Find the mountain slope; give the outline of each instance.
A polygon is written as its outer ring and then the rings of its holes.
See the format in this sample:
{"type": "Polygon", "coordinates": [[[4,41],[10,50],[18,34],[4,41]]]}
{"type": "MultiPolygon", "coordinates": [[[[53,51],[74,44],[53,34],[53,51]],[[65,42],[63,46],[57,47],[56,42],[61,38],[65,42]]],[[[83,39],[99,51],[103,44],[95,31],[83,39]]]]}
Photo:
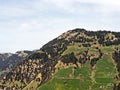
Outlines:
{"type": "Polygon", "coordinates": [[[4,74],[8,73],[11,69],[15,68],[17,64],[21,62],[29,55],[33,53],[33,51],[17,51],[15,54],[11,53],[0,53],[0,77],[4,76],[4,74]]]}
{"type": "Polygon", "coordinates": [[[118,90],[120,89],[119,79],[120,75],[119,64],[119,56],[120,45],[119,47],[120,41],[120,33],[118,32],[102,31],[97,31],[95,32],[91,31],[87,31],[83,29],[74,29],[62,34],[42,47],[41,49],[37,50],[23,61],[23,62],[18,65],[0,81],[0,88],[3,89],[22,90],[20,89],[27,90],[36,90],[40,85],[39,89],[42,90],[48,89],[48,88],[52,90],[87,90],[118,90]]]}
{"type": "MultiPolygon", "coordinates": [[[[89,48],[88,54],[94,54],[95,57],[90,57],[91,59],[86,61],[86,62],[82,64],[77,62],[77,65],[72,63],[72,64],[70,63],[67,65],[60,62],[56,65],[56,72],[50,81],[49,81],[45,84],[41,85],[39,90],[47,90],[49,87],[49,90],[82,90],[113,90],[114,85],[115,81],[114,78],[117,73],[114,62],[109,55],[113,56],[112,55],[112,53],[114,49],[114,47],[105,47],[101,48],[101,50],[103,54],[101,58],[99,59],[96,58],[97,55],[99,51],[96,50],[96,48],[90,47],[89,48]],[[108,52],[109,49],[110,53],[109,54],[105,53],[108,52]]],[[[79,59],[81,63],[83,59],[79,58],[79,56],[78,56],[76,51],[74,49],[75,56],[78,57],[78,61],[79,59]]],[[[80,50],[84,48],[85,47],[81,47],[80,50]]],[[[75,44],[76,48],[77,50],[77,46],[75,44]]],[[[68,50],[67,52],[69,53],[68,50]]],[[[67,58],[66,60],[68,60],[67,58]]]]}

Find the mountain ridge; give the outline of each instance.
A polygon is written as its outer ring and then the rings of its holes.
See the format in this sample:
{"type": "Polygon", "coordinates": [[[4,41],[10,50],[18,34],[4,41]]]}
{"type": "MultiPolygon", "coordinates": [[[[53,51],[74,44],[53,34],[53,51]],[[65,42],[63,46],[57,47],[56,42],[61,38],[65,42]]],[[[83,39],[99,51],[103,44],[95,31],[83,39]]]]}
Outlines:
{"type": "MultiPolygon", "coordinates": [[[[15,90],[13,89],[21,90],[21,89],[25,90],[30,89],[28,90],[33,90],[37,88],[42,85],[53,77],[57,69],[61,68],[62,67],[68,67],[72,65],[74,66],[74,68],[84,67],[87,62],[89,62],[92,70],[94,70],[96,67],[97,62],[100,62],[101,57],[105,57],[105,55],[103,52],[102,48],[111,46],[118,47],[120,43],[120,32],[102,31],[86,31],[85,29],[81,29],[77,28],[78,29],[71,30],[64,33],[53,40],[44,45],[44,46],[30,55],[23,61],[16,66],[12,71],[5,76],[1,82],[3,84],[0,84],[0,88],[5,89],[10,89],[15,90]],[[33,83],[36,85],[29,87],[31,84],[31,83],[33,83]],[[7,84],[9,83],[10,85],[7,84]]],[[[118,84],[113,83],[115,86],[110,87],[115,89],[113,90],[119,90],[119,87],[116,85],[118,84]]],[[[113,59],[116,59],[114,55],[115,52],[111,52],[113,53],[113,59]]],[[[118,65],[116,68],[120,67],[119,66],[119,60],[117,60],[117,61],[118,65]]],[[[94,81],[93,76],[91,76],[93,83],[94,81]]],[[[119,51],[118,50],[117,54],[119,58],[119,51]]],[[[119,78],[119,75],[116,77],[119,78]]]]}
{"type": "Polygon", "coordinates": [[[6,73],[7,73],[12,69],[16,67],[18,63],[22,62],[28,55],[32,54],[33,51],[30,51],[27,50],[23,51],[18,51],[15,53],[0,53],[0,73],[1,71],[0,77],[1,77],[6,73]],[[3,72],[3,73],[2,74],[2,72],[3,72]]]}

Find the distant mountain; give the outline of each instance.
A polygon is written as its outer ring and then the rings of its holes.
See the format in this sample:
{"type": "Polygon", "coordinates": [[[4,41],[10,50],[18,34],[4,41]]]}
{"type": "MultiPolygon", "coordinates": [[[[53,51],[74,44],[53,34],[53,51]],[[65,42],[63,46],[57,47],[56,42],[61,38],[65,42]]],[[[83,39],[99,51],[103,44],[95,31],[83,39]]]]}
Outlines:
{"type": "Polygon", "coordinates": [[[7,90],[60,90],[120,90],[120,32],[102,31],[87,31],[84,29],[80,29],[78,28],[64,33],[53,40],[44,45],[43,47],[38,50],[37,50],[20,62],[5,76],[1,79],[0,84],[0,89],[7,90]]]}
{"type": "Polygon", "coordinates": [[[5,74],[9,72],[11,70],[16,67],[16,65],[20,63],[29,55],[33,53],[33,51],[17,51],[15,54],[11,53],[0,53],[0,77],[1,77],[5,74]]]}

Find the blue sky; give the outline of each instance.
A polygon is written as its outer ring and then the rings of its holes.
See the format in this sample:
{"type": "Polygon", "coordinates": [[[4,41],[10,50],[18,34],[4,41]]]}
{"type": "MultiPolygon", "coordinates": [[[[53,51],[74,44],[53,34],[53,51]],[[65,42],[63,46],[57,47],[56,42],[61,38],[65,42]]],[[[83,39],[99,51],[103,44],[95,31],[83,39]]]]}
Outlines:
{"type": "Polygon", "coordinates": [[[75,28],[84,28],[88,30],[108,30],[119,31],[120,29],[120,1],[118,0],[0,0],[0,43],[1,41],[0,48],[0,52],[15,52],[19,50],[31,50],[38,49],[46,43],[59,35],[64,32],[75,28]]]}

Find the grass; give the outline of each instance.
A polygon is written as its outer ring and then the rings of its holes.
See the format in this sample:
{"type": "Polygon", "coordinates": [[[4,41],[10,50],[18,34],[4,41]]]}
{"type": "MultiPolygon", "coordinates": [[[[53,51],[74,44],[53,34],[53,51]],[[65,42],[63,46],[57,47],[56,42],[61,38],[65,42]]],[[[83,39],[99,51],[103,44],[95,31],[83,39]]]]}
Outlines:
{"type": "Polygon", "coordinates": [[[96,65],[97,66],[96,71],[96,77],[104,77],[102,78],[110,77],[114,77],[116,72],[115,66],[114,65],[110,59],[111,59],[108,55],[104,55],[102,59],[100,59],[96,65]]]}
{"type": "MultiPolygon", "coordinates": [[[[52,79],[40,87],[38,90],[85,90],[89,89],[89,87],[91,84],[91,80],[89,76],[90,74],[90,72],[88,67],[90,66],[86,65],[84,67],[75,69],[74,71],[74,75],[73,72],[73,67],[71,67],[64,69],[63,68],[59,70],[56,73],[53,78],[54,79],[52,79]],[[72,77],[70,76],[71,74],[72,76],[72,77]]],[[[88,64],[87,62],[86,64],[88,64]]]]}
{"type": "MultiPolygon", "coordinates": [[[[114,62],[112,60],[112,54],[114,46],[109,46],[107,47],[102,47],[101,50],[103,54],[103,57],[98,61],[97,61],[96,65],[96,69],[93,71],[90,68],[90,61],[87,61],[84,65],[83,67],[75,69],[74,71],[74,75],[73,75],[73,71],[72,67],[65,69],[63,68],[59,70],[58,71],[54,76],[53,79],[52,79],[40,87],[39,88],[38,90],[69,90],[112,90],[113,86],[112,86],[115,82],[114,78],[116,73],[116,70],[114,62]],[[92,78],[96,79],[95,80],[95,82],[92,82],[91,76],[91,73],[94,72],[95,75],[92,78]],[[70,77],[71,74],[74,77],[70,77]],[[112,84],[111,86],[109,85],[112,84]]],[[[61,55],[64,55],[73,52],[76,54],[85,50],[87,49],[83,47],[79,47],[79,45],[80,44],[76,43],[72,46],[68,46],[67,50],[61,55]]],[[[91,47],[89,47],[90,54],[91,53],[98,53],[98,52],[95,48],[91,47]]]]}
{"type": "Polygon", "coordinates": [[[85,47],[82,47],[80,43],[74,43],[74,44],[67,47],[67,50],[64,51],[62,55],[68,54],[72,52],[74,52],[76,54],[80,52],[84,51],[88,48],[85,47]],[[81,47],[80,48],[80,46],[81,46],[81,47]]]}
{"type": "Polygon", "coordinates": [[[60,71],[56,73],[55,76],[58,77],[62,77],[66,78],[70,76],[71,73],[72,75],[72,67],[68,68],[65,69],[63,68],[59,70],[60,71]]]}
{"type": "Polygon", "coordinates": [[[108,86],[111,82],[111,84],[115,83],[115,82],[114,78],[116,73],[116,69],[114,64],[112,60],[111,59],[112,55],[113,47],[109,46],[111,47],[103,47],[102,50],[103,54],[104,53],[103,57],[98,61],[96,65],[95,76],[96,83],[94,83],[92,87],[93,89],[94,90],[112,90],[113,87],[112,86],[108,86]],[[102,87],[104,88],[99,88],[102,87]]]}
{"type": "Polygon", "coordinates": [[[53,79],[42,86],[37,90],[77,90],[78,89],[79,90],[80,86],[79,83],[80,85],[80,80],[78,79],[59,79],[55,78],[53,79]]]}
{"type": "MultiPolygon", "coordinates": [[[[88,61],[82,66],[84,67],[79,67],[75,69],[72,66],[67,68],[63,68],[63,67],[57,70],[57,72],[53,75],[52,79],[47,82],[38,88],[38,90],[112,90],[113,86],[110,84],[114,84],[116,81],[115,82],[114,78],[116,74],[116,70],[115,65],[112,59],[112,54],[114,47],[115,46],[104,46],[106,47],[101,47],[101,52],[102,50],[103,55],[101,59],[97,61],[96,65],[96,69],[94,70],[92,70],[90,65],[90,61],[88,61]]],[[[87,48],[81,46],[81,48],[79,43],[75,43],[72,45],[67,47],[67,50],[64,51],[62,55],[64,55],[73,52],[75,53],[75,55],[80,52],[87,50],[87,48]]],[[[37,86],[37,82],[33,80],[22,90],[36,90],[37,86]]],[[[93,54],[98,54],[98,50],[93,47],[89,47],[89,52],[93,54]]],[[[18,83],[19,85],[19,82],[15,82],[18,83]]],[[[9,84],[12,85],[12,84],[13,83],[9,84]]]]}

